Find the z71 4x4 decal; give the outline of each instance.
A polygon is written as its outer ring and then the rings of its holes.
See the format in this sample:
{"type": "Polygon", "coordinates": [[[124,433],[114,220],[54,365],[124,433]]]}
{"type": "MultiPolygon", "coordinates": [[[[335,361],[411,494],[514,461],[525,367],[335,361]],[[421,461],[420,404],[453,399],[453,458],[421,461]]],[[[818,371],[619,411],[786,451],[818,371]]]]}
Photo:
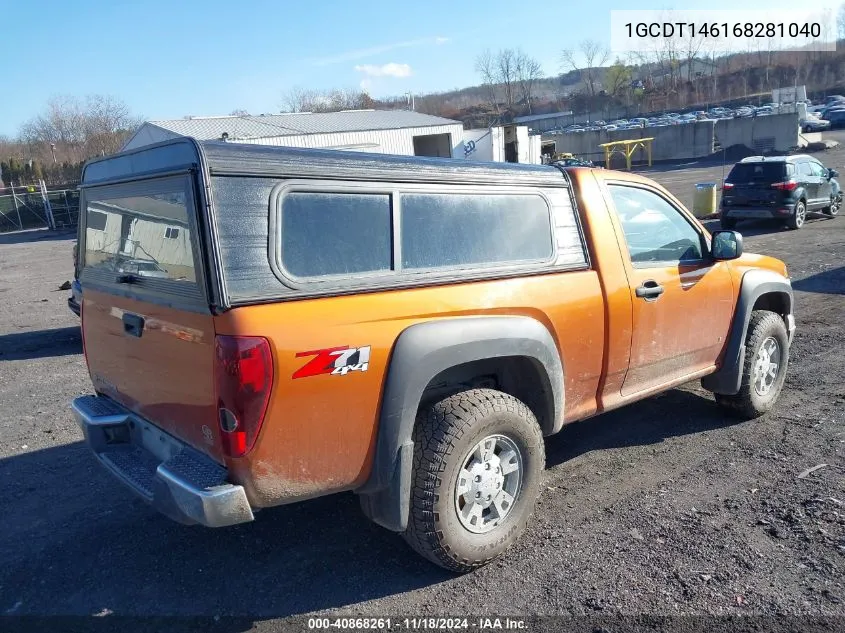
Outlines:
{"type": "Polygon", "coordinates": [[[296,353],[296,357],[314,356],[315,357],[295,372],[292,377],[294,379],[325,374],[344,376],[351,371],[367,371],[370,357],[370,345],[358,348],[351,348],[344,346],[334,348],[296,353]]]}

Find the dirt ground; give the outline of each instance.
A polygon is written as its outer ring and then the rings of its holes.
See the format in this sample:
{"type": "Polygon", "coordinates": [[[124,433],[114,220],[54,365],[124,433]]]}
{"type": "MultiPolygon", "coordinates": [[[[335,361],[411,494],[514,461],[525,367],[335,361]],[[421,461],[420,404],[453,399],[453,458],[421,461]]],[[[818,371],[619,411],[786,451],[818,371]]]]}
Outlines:
{"type": "MultiPolygon", "coordinates": [[[[796,290],[797,329],[785,388],[775,412],[759,420],[739,423],[725,417],[710,395],[694,384],[568,428],[548,442],[548,465],[542,497],[526,534],[512,550],[489,566],[462,577],[451,576],[412,554],[399,537],[365,521],[352,493],[261,512],[254,523],[218,530],[180,527],[143,505],[102,469],[84,447],[68,407],[72,397],[90,391],[76,317],[66,307],[67,292],[56,289],[72,276],[72,237],[36,233],[0,236],[0,518],[0,615],[20,615],[191,616],[238,616],[238,623],[225,630],[275,630],[286,616],[315,613],[381,615],[529,614],[588,615],[643,614],[780,614],[845,616],[845,356],[841,318],[845,318],[845,217],[810,220],[802,230],[789,232],[761,224],[740,225],[747,249],[785,259],[796,290]],[[801,471],[822,465],[804,478],[801,471]]],[[[689,204],[695,183],[720,180],[721,166],[690,166],[649,172],[689,204]]],[[[845,175],[845,151],[837,149],[818,156],[845,175]]]]}

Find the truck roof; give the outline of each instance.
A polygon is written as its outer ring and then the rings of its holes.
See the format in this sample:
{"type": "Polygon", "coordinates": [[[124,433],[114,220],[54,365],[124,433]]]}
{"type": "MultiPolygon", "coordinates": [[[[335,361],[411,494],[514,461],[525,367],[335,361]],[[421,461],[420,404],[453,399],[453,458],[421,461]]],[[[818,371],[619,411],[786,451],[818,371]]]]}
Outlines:
{"type": "Polygon", "coordinates": [[[273,146],[217,141],[200,141],[187,136],[89,161],[83,169],[82,187],[114,181],[128,180],[195,167],[206,167],[211,174],[240,175],[259,175],[291,177],[319,177],[374,181],[443,182],[535,184],[545,186],[566,187],[567,183],[560,170],[551,166],[469,161],[451,158],[416,157],[347,151],[273,146]]]}

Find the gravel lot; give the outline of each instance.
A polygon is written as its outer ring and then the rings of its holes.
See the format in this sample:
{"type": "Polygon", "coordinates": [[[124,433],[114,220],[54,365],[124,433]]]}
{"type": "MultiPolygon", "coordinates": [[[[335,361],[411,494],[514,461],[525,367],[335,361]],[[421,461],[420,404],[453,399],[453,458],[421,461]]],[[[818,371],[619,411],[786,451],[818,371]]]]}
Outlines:
{"type": "MultiPolygon", "coordinates": [[[[785,390],[775,412],[755,422],[739,423],[724,417],[710,395],[694,384],[565,429],[549,441],[544,493],[526,535],[506,556],[473,574],[455,578],[413,555],[400,538],[365,521],[351,493],[266,511],[251,524],[220,530],[181,527],[156,514],[113,480],[85,449],[67,406],[75,395],[90,391],[76,318],[66,307],[67,292],[56,288],[71,277],[72,236],[51,236],[45,232],[0,236],[0,472],[3,537],[0,541],[0,614],[240,616],[236,630],[275,628],[279,618],[313,612],[374,615],[527,614],[789,614],[845,615],[845,360],[841,319],[845,315],[845,218],[811,220],[797,233],[763,225],[740,225],[749,251],[774,255],[787,261],[796,292],[798,326],[785,390]],[[802,470],[821,464],[826,465],[801,479],[802,470]]],[[[650,172],[689,204],[695,182],[719,181],[721,165],[650,172]]],[[[818,157],[845,174],[845,152],[837,148],[818,157]]]]}

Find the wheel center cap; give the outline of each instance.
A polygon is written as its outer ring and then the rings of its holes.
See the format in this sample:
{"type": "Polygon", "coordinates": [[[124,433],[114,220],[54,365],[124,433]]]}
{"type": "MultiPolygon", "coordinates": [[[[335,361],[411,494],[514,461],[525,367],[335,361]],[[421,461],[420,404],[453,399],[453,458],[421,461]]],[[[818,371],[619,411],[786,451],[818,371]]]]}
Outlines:
{"type": "Polygon", "coordinates": [[[771,358],[769,354],[765,350],[761,350],[760,357],[758,361],[758,370],[766,372],[770,369],[771,363],[771,358]]]}
{"type": "Polygon", "coordinates": [[[499,458],[494,455],[489,458],[487,462],[478,462],[471,467],[472,481],[468,494],[471,500],[485,508],[491,505],[501,490],[504,483],[504,479],[499,458]]]}

